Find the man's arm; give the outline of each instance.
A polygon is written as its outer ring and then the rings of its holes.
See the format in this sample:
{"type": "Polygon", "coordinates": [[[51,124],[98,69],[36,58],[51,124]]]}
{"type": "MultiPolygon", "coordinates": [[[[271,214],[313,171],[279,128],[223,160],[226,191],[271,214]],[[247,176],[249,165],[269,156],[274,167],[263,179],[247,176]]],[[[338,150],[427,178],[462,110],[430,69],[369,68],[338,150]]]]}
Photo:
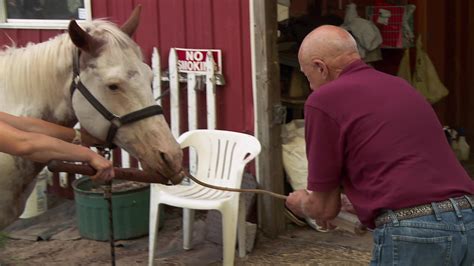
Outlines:
{"type": "Polygon", "coordinates": [[[334,218],[339,212],[341,206],[340,195],[340,188],[342,179],[344,140],[340,127],[337,121],[324,112],[310,105],[305,105],[305,130],[306,152],[308,160],[308,181],[307,190],[302,190],[291,193],[287,200],[287,205],[296,215],[314,218],[319,225],[324,227],[324,221],[328,221],[334,218]]]}
{"type": "Polygon", "coordinates": [[[58,139],[41,134],[22,131],[5,123],[0,121],[0,152],[4,152],[16,156],[20,156],[30,160],[42,163],[46,163],[53,159],[78,162],[86,162],[92,166],[97,172],[93,179],[110,180],[114,175],[112,163],[89,149],[85,147],[68,143],[58,139]]]}
{"type": "Polygon", "coordinates": [[[340,188],[333,189],[335,190],[325,192],[309,191],[308,197],[303,201],[302,206],[302,211],[308,215],[309,217],[314,219],[317,221],[327,221],[331,220],[335,218],[339,212],[341,208],[341,197],[340,188]]]}
{"type": "Polygon", "coordinates": [[[294,192],[290,194],[286,202],[287,207],[291,209],[295,214],[301,217],[309,217],[316,220],[317,224],[324,227],[327,222],[335,218],[339,212],[341,207],[340,192],[340,187],[327,192],[323,192],[300,190],[294,192]]]}

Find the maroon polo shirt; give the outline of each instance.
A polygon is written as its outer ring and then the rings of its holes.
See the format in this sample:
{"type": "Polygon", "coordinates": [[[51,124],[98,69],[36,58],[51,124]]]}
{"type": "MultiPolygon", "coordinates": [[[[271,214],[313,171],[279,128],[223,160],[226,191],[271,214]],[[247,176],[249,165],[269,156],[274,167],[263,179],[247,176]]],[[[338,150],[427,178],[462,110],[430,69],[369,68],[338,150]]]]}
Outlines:
{"type": "Polygon", "coordinates": [[[308,164],[308,189],[314,191],[328,191],[342,185],[346,194],[353,204],[362,223],[373,229],[375,218],[385,209],[397,209],[429,203],[467,194],[474,194],[474,183],[457,160],[446,139],[441,125],[429,103],[411,86],[405,80],[375,70],[359,59],[344,69],[339,78],[321,87],[310,95],[305,104],[305,133],[308,164]]]}

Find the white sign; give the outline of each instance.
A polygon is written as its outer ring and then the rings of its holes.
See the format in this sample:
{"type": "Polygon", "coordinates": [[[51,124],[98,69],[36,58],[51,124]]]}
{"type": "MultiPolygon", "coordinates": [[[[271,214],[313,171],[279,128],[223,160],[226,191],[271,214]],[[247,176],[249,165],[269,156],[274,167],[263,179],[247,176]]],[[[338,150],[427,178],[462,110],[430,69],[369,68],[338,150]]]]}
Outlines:
{"type": "Polygon", "coordinates": [[[212,53],[213,59],[217,66],[216,73],[222,74],[222,54],[221,50],[215,49],[193,49],[179,48],[175,48],[177,54],[178,62],[177,61],[178,68],[178,72],[187,73],[206,74],[206,63],[208,51],[212,53]]]}

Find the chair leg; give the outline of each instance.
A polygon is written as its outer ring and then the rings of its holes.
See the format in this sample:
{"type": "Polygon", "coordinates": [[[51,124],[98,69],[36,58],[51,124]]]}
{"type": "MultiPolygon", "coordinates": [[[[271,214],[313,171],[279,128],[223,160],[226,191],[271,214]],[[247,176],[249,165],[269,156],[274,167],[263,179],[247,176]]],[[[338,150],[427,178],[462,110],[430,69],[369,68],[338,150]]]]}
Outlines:
{"type": "Polygon", "coordinates": [[[237,225],[238,231],[238,241],[239,253],[239,257],[243,258],[246,254],[246,212],[245,203],[242,199],[239,204],[238,223],[238,227],[237,225]]]}
{"type": "Polygon", "coordinates": [[[159,204],[152,200],[150,202],[150,209],[149,230],[149,266],[152,266],[155,255],[156,247],[156,241],[158,232],[159,224],[159,204]]]}
{"type": "Polygon", "coordinates": [[[238,213],[237,208],[231,208],[223,208],[221,212],[222,216],[223,243],[223,265],[225,266],[234,264],[235,249],[236,239],[237,230],[236,229],[238,217],[238,213]]]}
{"type": "Polygon", "coordinates": [[[192,209],[183,208],[183,249],[188,250],[192,248],[192,238],[193,232],[194,214],[194,210],[192,209]]]}

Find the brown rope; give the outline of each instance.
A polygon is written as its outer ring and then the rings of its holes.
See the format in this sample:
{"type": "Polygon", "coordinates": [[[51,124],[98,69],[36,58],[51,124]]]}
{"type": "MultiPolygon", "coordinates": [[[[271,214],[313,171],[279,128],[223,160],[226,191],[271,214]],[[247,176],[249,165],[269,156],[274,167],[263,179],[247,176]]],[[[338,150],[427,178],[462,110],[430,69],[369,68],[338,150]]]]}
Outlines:
{"type": "MultiPolygon", "coordinates": [[[[261,189],[247,189],[231,188],[212,185],[201,181],[192,175],[186,170],[181,170],[178,175],[182,176],[186,176],[198,184],[202,186],[214,189],[226,191],[237,192],[248,192],[253,193],[266,194],[276,198],[282,199],[286,200],[288,196],[261,189]]],[[[300,226],[306,226],[306,221],[302,220],[297,217],[287,208],[285,208],[284,215],[289,219],[295,223],[300,226]]],[[[348,229],[356,234],[361,235],[365,233],[366,231],[365,227],[361,225],[355,226],[354,229],[348,229]]]]}
{"type": "Polygon", "coordinates": [[[200,185],[206,187],[219,190],[235,192],[248,192],[253,193],[266,194],[276,198],[282,199],[286,200],[288,196],[261,189],[247,189],[233,188],[217,186],[209,184],[206,183],[201,181],[192,175],[188,172],[189,171],[184,170],[179,174],[182,174],[188,177],[195,182],[200,185]]]}
{"type": "MultiPolygon", "coordinates": [[[[116,265],[115,243],[114,232],[113,216],[112,195],[112,180],[111,180],[109,181],[108,181],[102,186],[104,199],[106,199],[108,208],[109,235],[109,240],[111,259],[111,265],[114,266],[116,265]]],[[[102,149],[99,149],[99,154],[104,157],[108,160],[110,160],[111,154],[111,153],[110,149],[106,148],[102,149]]]]}
{"type": "Polygon", "coordinates": [[[111,265],[114,266],[116,265],[115,246],[114,232],[113,217],[112,195],[112,181],[107,181],[105,185],[102,186],[104,193],[104,198],[106,199],[108,208],[108,212],[109,232],[109,240],[111,259],[111,265]]]}

